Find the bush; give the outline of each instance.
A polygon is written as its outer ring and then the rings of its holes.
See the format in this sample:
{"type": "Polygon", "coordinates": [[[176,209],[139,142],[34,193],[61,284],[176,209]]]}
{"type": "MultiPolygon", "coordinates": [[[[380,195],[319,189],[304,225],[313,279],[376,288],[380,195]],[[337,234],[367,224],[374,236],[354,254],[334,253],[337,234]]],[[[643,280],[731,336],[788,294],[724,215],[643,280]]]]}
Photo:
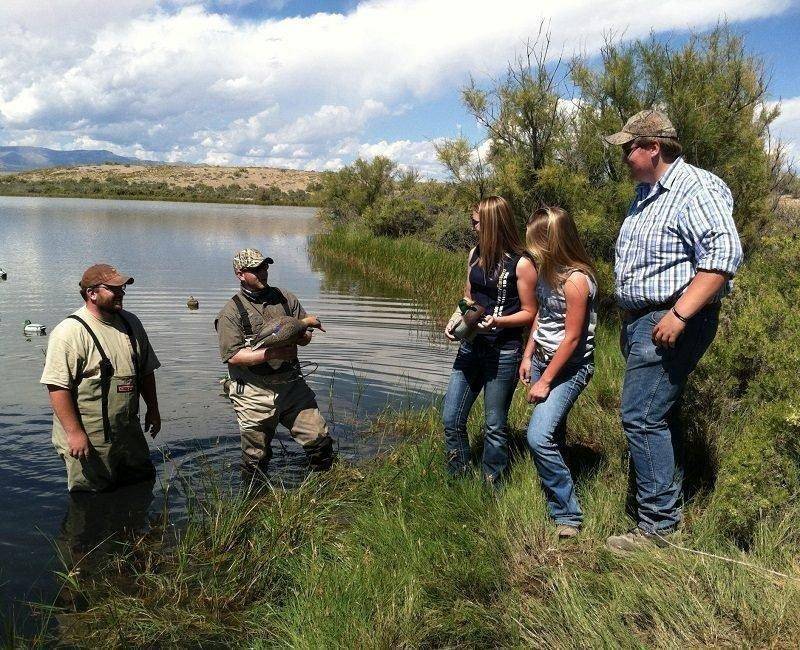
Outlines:
{"type": "Polygon", "coordinates": [[[325,174],[318,192],[321,216],[326,220],[335,224],[345,223],[356,219],[364,214],[366,210],[372,208],[379,200],[388,196],[393,192],[397,173],[397,165],[383,156],[377,156],[369,162],[359,158],[351,165],[347,166],[336,172],[329,172],[325,174]]]}
{"type": "Polygon", "coordinates": [[[717,483],[711,504],[712,514],[719,518],[720,525],[743,544],[749,543],[763,517],[778,517],[783,508],[800,494],[800,449],[798,445],[800,402],[800,347],[798,343],[800,316],[796,306],[800,300],[800,242],[791,234],[765,241],[761,250],[750,259],[736,280],[736,291],[725,303],[716,342],[707,355],[690,385],[687,405],[716,450],[715,467],[717,483]]]}
{"type": "Polygon", "coordinates": [[[437,246],[446,250],[455,252],[467,250],[476,245],[476,238],[475,233],[467,217],[463,214],[448,213],[439,216],[428,232],[428,239],[437,246]]]}
{"type": "Polygon", "coordinates": [[[421,201],[401,196],[396,196],[381,200],[366,210],[364,214],[364,221],[373,235],[396,238],[405,236],[414,235],[427,229],[431,224],[431,218],[425,206],[421,201]]]}

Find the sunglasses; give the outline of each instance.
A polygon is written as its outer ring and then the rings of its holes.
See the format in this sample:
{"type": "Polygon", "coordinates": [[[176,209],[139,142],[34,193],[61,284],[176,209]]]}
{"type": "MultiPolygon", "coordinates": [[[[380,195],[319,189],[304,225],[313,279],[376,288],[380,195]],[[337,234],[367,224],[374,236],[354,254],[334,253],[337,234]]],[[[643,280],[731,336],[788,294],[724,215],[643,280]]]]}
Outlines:
{"type": "Polygon", "coordinates": [[[119,294],[124,295],[126,291],[124,286],[111,286],[104,284],[94,285],[89,287],[89,289],[97,290],[101,287],[103,287],[115,294],[119,294]]]}
{"type": "Polygon", "coordinates": [[[622,148],[623,154],[625,158],[629,157],[632,152],[636,149],[641,148],[640,146],[634,143],[633,143],[629,145],[624,145],[622,148]]]}
{"type": "Polygon", "coordinates": [[[471,218],[472,227],[474,228],[480,225],[480,220],[473,218],[471,218]]]}

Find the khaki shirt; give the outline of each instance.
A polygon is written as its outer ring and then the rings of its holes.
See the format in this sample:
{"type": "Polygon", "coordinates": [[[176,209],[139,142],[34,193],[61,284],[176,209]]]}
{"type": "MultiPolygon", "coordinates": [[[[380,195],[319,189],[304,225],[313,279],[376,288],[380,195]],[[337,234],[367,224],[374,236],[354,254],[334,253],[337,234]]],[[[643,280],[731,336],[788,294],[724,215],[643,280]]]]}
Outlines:
{"type": "MultiPolygon", "coordinates": [[[[287,316],[281,301],[281,297],[286,301],[291,316],[301,319],[307,315],[296,296],[290,292],[271,286],[272,290],[264,302],[252,302],[241,290],[238,295],[242,300],[248,313],[254,333],[258,333],[266,321],[285,316],[287,316]]],[[[221,359],[225,363],[239,351],[247,346],[239,312],[232,298],[224,305],[215,322],[217,329],[221,359]]],[[[297,364],[287,361],[271,361],[264,364],[253,366],[252,370],[244,366],[229,366],[229,373],[232,380],[240,380],[246,383],[255,381],[266,372],[270,375],[292,371],[297,364]],[[263,367],[269,365],[269,370],[263,367]]]]}
{"type": "MultiPolygon", "coordinates": [[[[82,324],[70,317],[59,323],[52,331],[49,338],[44,370],[39,383],[75,390],[83,378],[99,376],[101,357],[91,337],[82,324]]],[[[130,340],[118,316],[108,321],[97,319],[84,305],[73,314],[84,320],[94,332],[115,370],[115,375],[132,376],[134,372],[130,340]]],[[[151,346],[146,333],[139,319],[130,312],[123,311],[136,339],[139,358],[140,374],[143,378],[161,366],[151,346]]]]}

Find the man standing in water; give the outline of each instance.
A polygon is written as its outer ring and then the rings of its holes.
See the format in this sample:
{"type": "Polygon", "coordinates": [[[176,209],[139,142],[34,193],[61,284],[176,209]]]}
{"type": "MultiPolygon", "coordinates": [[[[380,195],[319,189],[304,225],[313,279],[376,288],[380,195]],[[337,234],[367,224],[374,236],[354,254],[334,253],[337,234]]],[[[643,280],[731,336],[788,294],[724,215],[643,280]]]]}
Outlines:
{"type": "Polygon", "coordinates": [[[85,305],[57,325],[50,336],[44,370],[40,381],[47,386],[53,413],[53,445],[66,464],[68,490],[97,492],[154,478],[155,471],[139,419],[139,397],[146,403],[145,428],[154,438],[161,428],[154,372],[160,365],[139,318],[122,309],[125,287],[135,282],[132,277],[120,274],[113,266],[97,263],[85,271],[78,285],[85,305]]]}
{"type": "MultiPolygon", "coordinates": [[[[279,423],[288,428],[292,436],[305,450],[312,470],[328,470],[333,462],[333,444],[325,421],[319,410],[314,393],[306,383],[300,371],[296,344],[276,348],[252,349],[251,340],[260,333],[265,323],[281,317],[306,318],[306,312],[292,293],[268,285],[269,266],[274,261],[255,249],[243,249],[233,258],[233,269],[241,284],[241,290],[229,300],[219,313],[216,323],[222,361],[227,363],[231,380],[229,396],[234,406],[240,428],[243,465],[246,475],[266,474],[267,464],[271,457],[271,441],[279,423]]],[[[298,341],[297,345],[307,345],[311,340],[311,332],[307,331],[298,341]]]]}
{"type": "Polygon", "coordinates": [[[732,215],[733,201],[729,188],[719,177],[684,162],[677,132],[665,114],[649,109],[631,117],[620,132],[606,137],[607,143],[622,147],[623,160],[638,183],[634,201],[621,228],[616,245],[615,268],[615,294],[622,313],[621,346],[626,362],[621,408],[622,422],[628,441],[635,478],[638,527],[626,534],[608,537],[608,546],[616,552],[627,552],[653,545],[665,546],[665,537],[675,530],[682,518],[682,437],[674,413],[687,380],[716,334],[721,300],[731,289],[731,279],[742,261],[742,248],[732,215]]]}

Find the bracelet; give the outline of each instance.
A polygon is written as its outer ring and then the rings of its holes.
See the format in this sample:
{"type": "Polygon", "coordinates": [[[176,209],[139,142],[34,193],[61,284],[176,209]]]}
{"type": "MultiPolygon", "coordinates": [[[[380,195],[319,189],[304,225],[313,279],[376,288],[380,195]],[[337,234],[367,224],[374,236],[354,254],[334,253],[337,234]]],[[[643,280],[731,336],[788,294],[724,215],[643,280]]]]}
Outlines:
{"type": "Polygon", "coordinates": [[[682,322],[687,324],[689,319],[679,314],[674,305],[671,309],[672,313],[682,322]]]}

